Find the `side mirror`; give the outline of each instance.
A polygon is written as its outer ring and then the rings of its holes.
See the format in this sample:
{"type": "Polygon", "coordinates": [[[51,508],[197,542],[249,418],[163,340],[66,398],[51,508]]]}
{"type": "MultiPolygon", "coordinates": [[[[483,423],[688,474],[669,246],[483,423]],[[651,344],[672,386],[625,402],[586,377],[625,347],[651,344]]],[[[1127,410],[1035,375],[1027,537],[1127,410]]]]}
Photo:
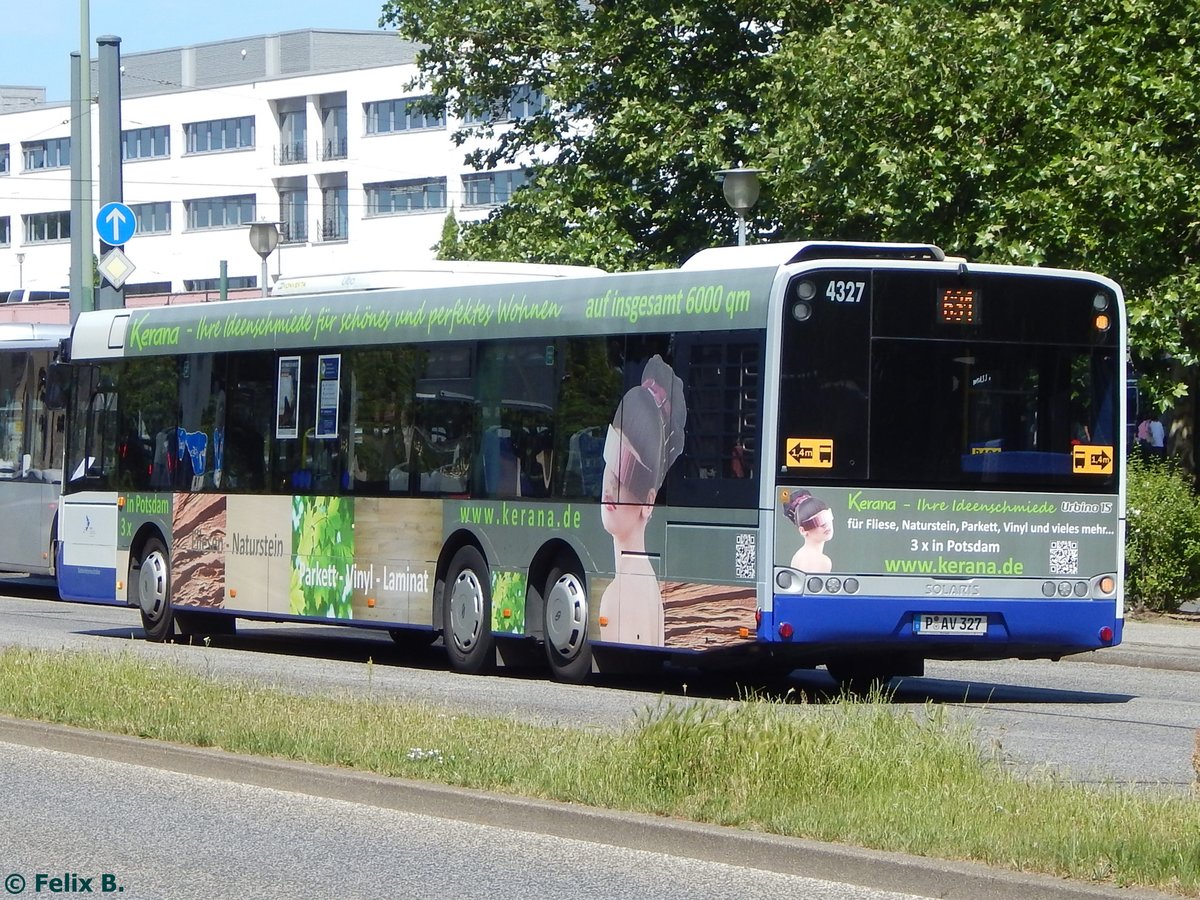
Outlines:
{"type": "Polygon", "coordinates": [[[46,408],[52,411],[59,411],[66,408],[69,390],[73,378],[72,365],[60,362],[55,362],[50,364],[47,372],[45,398],[44,403],[46,408]]]}

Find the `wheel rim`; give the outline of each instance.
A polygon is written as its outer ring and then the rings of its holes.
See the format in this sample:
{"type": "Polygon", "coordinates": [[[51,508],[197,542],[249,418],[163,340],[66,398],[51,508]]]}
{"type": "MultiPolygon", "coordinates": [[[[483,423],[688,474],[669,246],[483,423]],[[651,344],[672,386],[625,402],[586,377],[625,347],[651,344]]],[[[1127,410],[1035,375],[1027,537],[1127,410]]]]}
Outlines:
{"type": "Polygon", "coordinates": [[[485,604],[484,592],[481,584],[475,573],[468,569],[460,573],[454,583],[450,601],[450,627],[453,639],[457,648],[464,652],[471,650],[477,642],[483,626],[483,612],[485,604]]]}
{"type": "Polygon", "coordinates": [[[138,576],[138,602],[142,613],[150,622],[157,622],[162,618],[168,601],[168,581],[166,560],[162,553],[153,550],[142,562],[138,576]]]}
{"type": "Polygon", "coordinates": [[[583,585],[577,576],[568,572],[559,577],[550,588],[546,600],[545,631],[546,640],[560,656],[568,660],[576,658],[585,643],[588,611],[586,597],[583,585]]]}

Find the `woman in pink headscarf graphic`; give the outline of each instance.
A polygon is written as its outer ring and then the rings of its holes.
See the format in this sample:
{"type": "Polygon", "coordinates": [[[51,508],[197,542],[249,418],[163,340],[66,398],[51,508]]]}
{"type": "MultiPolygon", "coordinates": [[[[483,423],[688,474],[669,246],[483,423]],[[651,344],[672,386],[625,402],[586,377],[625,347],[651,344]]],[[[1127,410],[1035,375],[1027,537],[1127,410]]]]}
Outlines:
{"type": "Polygon", "coordinates": [[[824,573],[832,571],[832,562],[825,552],[825,544],[833,538],[833,512],[827,504],[805,491],[798,491],[785,502],[783,510],[785,516],[797,528],[804,542],[792,557],[791,567],[807,573],[824,573]]]}

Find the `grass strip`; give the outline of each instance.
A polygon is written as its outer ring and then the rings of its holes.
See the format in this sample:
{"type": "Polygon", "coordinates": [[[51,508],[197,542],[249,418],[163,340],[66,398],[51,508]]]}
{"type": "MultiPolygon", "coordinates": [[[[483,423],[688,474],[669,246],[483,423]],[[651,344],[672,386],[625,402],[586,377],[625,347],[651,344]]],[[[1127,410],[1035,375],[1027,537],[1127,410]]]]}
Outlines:
{"type": "Polygon", "coordinates": [[[135,656],[13,648],[0,651],[0,712],[13,716],[241,753],[353,768],[386,775],[673,817],[936,858],[972,860],[1024,871],[1200,896],[1200,803],[1196,798],[1017,777],[982,755],[967,725],[952,723],[937,706],[902,715],[886,703],[840,702],[817,710],[756,699],[738,704],[659,704],[618,734],[524,724],[501,717],[451,713],[437,706],[378,698],[302,696],[271,688],[205,679],[180,667],[135,656]]]}

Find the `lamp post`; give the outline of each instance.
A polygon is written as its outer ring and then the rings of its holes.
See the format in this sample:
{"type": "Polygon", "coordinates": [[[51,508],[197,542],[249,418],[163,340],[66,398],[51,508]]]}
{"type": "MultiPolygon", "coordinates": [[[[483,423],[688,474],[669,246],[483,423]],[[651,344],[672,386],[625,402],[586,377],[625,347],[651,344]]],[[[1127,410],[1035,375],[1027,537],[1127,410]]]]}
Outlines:
{"type": "Polygon", "coordinates": [[[261,221],[250,224],[249,239],[252,247],[262,259],[261,296],[267,297],[267,287],[269,276],[267,259],[278,245],[280,240],[279,223],[271,221],[261,221]]]}
{"type": "Polygon", "coordinates": [[[746,242],[746,214],[755,204],[759,196],[760,187],[758,175],[764,170],[740,168],[721,170],[715,173],[722,178],[724,196],[728,204],[738,216],[738,246],[744,246],[746,242]]]}
{"type": "Polygon", "coordinates": [[[23,288],[23,264],[25,256],[24,253],[19,252],[16,254],[19,270],[19,288],[23,288]]]}

